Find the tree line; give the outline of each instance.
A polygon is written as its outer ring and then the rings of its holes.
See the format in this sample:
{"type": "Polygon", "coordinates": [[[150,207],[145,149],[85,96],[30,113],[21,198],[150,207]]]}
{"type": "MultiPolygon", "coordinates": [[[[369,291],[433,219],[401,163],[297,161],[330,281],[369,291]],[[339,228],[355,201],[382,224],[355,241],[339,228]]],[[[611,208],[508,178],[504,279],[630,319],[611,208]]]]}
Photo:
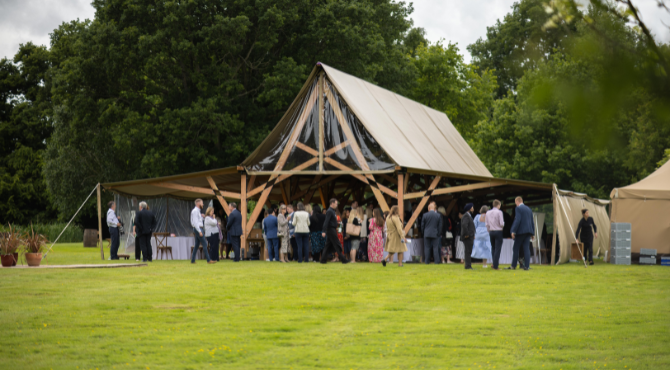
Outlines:
{"type": "MultiPolygon", "coordinates": [[[[269,133],[301,87],[314,65],[320,61],[444,112],[495,176],[556,183],[561,187],[607,199],[610,189],[636,181],[653,172],[670,146],[670,97],[667,72],[668,44],[659,44],[638,25],[630,26],[632,15],[622,2],[594,2],[586,9],[568,1],[521,0],[506,16],[487,29],[487,35],[468,47],[473,59],[468,65],[457,45],[443,41],[428,43],[423,29],[412,24],[412,4],[390,0],[336,1],[299,0],[266,2],[194,0],[189,2],[138,0],[131,5],[123,0],[93,1],[96,11],[94,20],[65,22],[52,32],[50,47],[22,44],[13,59],[0,60],[0,222],[43,222],[71,216],[96,183],[171,175],[239,164],[269,133]]],[[[95,205],[92,201],[83,212],[93,216],[95,205]]]]}

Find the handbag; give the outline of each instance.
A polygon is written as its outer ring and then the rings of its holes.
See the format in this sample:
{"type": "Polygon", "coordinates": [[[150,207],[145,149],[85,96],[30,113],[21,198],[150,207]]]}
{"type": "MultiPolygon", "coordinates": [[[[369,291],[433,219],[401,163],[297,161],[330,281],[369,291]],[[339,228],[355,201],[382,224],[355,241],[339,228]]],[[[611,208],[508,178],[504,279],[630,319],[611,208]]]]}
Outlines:
{"type": "Polygon", "coordinates": [[[449,231],[447,231],[446,234],[446,239],[453,239],[453,234],[449,231]]]}
{"type": "Polygon", "coordinates": [[[358,236],[360,236],[361,232],[361,227],[359,224],[358,226],[353,224],[354,223],[347,223],[346,229],[345,231],[347,235],[358,236]]]}

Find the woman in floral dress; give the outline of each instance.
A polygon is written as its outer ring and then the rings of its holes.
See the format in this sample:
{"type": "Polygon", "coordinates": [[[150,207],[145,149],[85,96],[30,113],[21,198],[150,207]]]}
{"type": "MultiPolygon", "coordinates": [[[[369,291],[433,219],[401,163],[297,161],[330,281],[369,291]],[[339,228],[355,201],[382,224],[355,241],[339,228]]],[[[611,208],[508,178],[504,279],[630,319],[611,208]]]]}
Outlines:
{"type": "Polygon", "coordinates": [[[376,208],[373,213],[374,217],[369,220],[369,229],[370,231],[368,235],[368,257],[370,262],[375,263],[380,263],[383,258],[384,246],[384,239],[383,234],[384,226],[384,220],[380,209],[376,208]]]}

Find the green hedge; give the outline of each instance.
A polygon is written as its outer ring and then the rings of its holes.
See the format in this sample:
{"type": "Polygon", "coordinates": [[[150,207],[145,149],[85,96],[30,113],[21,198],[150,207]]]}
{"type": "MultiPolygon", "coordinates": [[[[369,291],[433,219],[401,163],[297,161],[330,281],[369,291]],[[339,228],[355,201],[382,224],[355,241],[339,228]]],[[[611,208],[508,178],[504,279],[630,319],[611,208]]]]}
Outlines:
{"type": "MultiPolygon", "coordinates": [[[[45,235],[50,242],[54,241],[65,227],[67,223],[53,223],[51,224],[34,224],[33,227],[36,233],[45,235]]],[[[60,243],[72,243],[83,242],[83,229],[79,226],[73,223],[72,223],[63,234],[58,241],[60,243]]],[[[17,229],[20,232],[30,231],[30,225],[12,225],[12,227],[17,229]]],[[[8,231],[8,225],[0,225],[0,232],[4,232],[8,231]]]]}

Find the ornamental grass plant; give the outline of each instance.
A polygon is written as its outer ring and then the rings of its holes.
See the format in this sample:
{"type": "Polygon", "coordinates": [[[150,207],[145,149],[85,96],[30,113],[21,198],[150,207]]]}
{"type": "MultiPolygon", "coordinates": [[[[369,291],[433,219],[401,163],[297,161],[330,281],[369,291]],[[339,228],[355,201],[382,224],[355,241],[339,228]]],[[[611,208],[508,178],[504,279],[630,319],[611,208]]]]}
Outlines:
{"type": "Polygon", "coordinates": [[[19,248],[22,243],[22,239],[19,231],[14,227],[10,224],[8,224],[8,227],[5,232],[0,233],[0,255],[10,255],[18,252],[19,248]]]}

